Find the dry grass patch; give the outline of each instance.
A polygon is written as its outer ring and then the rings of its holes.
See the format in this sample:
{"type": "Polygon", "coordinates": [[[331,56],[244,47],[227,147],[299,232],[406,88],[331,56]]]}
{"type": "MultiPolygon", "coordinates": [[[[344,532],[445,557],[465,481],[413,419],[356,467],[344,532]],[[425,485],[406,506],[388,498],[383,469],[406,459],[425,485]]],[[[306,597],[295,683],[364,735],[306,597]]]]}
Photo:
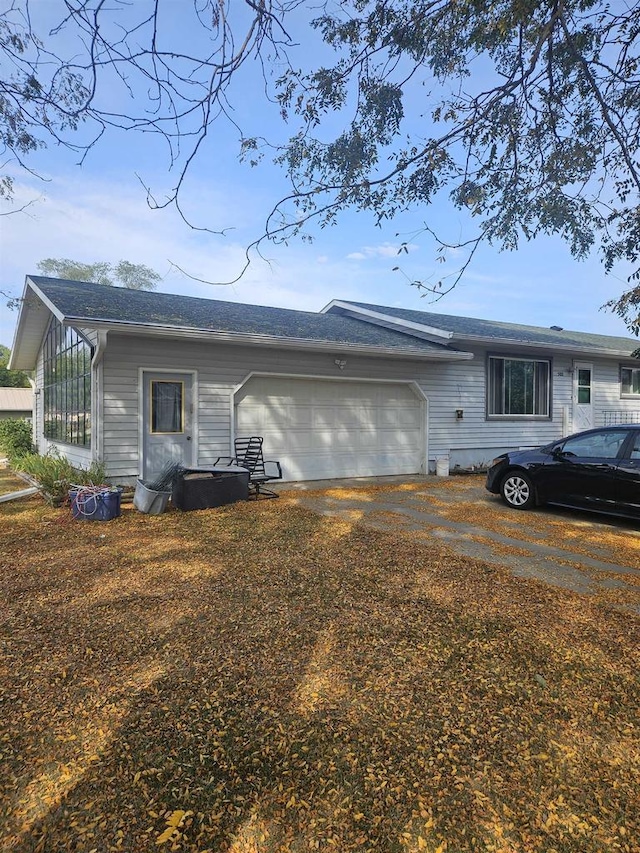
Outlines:
{"type": "Polygon", "coordinates": [[[509,545],[481,535],[473,535],[469,538],[473,541],[488,547],[497,555],[510,556],[516,556],[526,558],[531,558],[531,552],[519,547],[509,545]]]}
{"type": "Polygon", "coordinates": [[[521,512],[504,507],[497,498],[467,503],[450,503],[441,514],[451,521],[468,524],[505,535],[509,535],[509,529],[517,528],[516,535],[518,539],[538,543],[542,541],[547,545],[633,568],[640,569],[640,534],[637,523],[617,520],[608,525],[605,517],[592,515],[586,512],[579,517],[569,511],[558,508],[553,508],[521,512]],[[543,540],[539,534],[544,534],[543,540]]]}
{"type": "Polygon", "coordinates": [[[9,467],[0,463],[0,496],[14,492],[23,490],[29,487],[29,484],[24,480],[16,476],[9,467]]]}
{"type": "Polygon", "coordinates": [[[0,718],[0,805],[6,850],[25,851],[307,851],[494,851],[500,853],[638,851],[640,769],[637,619],[583,597],[511,576],[497,567],[457,557],[434,541],[369,530],[352,521],[324,519],[283,498],[278,501],[238,504],[218,510],[150,517],[126,508],[121,518],[105,524],[77,522],[33,499],[0,510],[0,603],[2,714],[0,718]]]}

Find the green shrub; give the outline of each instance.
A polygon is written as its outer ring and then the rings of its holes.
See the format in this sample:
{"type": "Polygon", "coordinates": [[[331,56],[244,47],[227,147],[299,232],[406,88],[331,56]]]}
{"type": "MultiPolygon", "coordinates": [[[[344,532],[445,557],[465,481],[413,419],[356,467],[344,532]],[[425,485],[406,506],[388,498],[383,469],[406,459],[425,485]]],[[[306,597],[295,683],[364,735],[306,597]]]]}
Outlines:
{"type": "Polygon", "coordinates": [[[30,423],[26,419],[11,418],[0,420],[0,447],[7,456],[10,461],[19,456],[30,453],[33,449],[32,440],[32,428],[30,423]]]}
{"type": "Polygon", "coordinates": [[[79,484],[96,486],[108,483],[105,464],[102,462],[93,461],[88,469],[76,469],[80,478],[76,482],[79,484]]]}
{"type": "Polygon", "coordinates": [[[15,459],[12,464],[15,469],[31,476],[39,485],[49,500],[56,505],[67,499],[69,489],[75,485],[100,485],[106,482],[104,464],[94,462],[88,469],[76,468],[63,456],[56,451],[51,451],[46,455],[42,456],[36,453],[29,453],[15,459]]]}
{"type": "Polygon", "coordinates": [[[14,460],[13,467],[22,472],[27,474],[36,480],[47,496],[54,503],[58,503],[66,498],[70,486],[75,480],[75,469],[66,458],[54,453],[43,456],[35,453],[29,453],[14,460]]]}

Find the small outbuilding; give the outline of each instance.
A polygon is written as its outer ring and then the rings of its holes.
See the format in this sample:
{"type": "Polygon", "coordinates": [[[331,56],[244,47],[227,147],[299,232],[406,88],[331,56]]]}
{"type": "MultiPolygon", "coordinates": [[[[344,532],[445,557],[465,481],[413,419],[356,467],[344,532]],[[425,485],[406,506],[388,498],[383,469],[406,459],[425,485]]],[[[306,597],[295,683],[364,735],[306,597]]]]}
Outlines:
{"type": "Polygon", "coordinates": [[[0,419],[26,419],[31,420],[33,412],[33,392],[31,388],[0,387],[0,419]]]}

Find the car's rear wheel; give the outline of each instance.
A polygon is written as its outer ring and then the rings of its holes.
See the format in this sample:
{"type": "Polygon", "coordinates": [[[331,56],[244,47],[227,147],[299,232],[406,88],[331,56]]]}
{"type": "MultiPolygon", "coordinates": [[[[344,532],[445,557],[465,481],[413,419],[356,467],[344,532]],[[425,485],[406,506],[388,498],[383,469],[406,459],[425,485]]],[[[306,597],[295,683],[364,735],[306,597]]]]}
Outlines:
{"type": "Polygon", "coordinates": [[[535,493],[533,484],[530,478],[524,472],[512,471],[507,474],[502,481],[500,491],[503,499],[507,505],[515,509],[524,510],[532,508],[535,504],[535,493]]]}

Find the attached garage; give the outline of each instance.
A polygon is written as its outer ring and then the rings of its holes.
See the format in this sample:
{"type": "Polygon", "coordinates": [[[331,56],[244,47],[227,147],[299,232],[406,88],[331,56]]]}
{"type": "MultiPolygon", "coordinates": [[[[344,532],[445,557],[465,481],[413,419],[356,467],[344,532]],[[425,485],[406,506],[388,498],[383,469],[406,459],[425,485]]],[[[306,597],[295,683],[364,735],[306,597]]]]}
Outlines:
{"type": "Polygon", "coordinates": [[[424,473],[426,454],[426,403],[412,383],[347,381],[266,376],[252,376],[236,394],[236,435],[263,435],[266,458],[278,459],[282,465],[284,479],[290,481],[348,477],[424,473]]]}

